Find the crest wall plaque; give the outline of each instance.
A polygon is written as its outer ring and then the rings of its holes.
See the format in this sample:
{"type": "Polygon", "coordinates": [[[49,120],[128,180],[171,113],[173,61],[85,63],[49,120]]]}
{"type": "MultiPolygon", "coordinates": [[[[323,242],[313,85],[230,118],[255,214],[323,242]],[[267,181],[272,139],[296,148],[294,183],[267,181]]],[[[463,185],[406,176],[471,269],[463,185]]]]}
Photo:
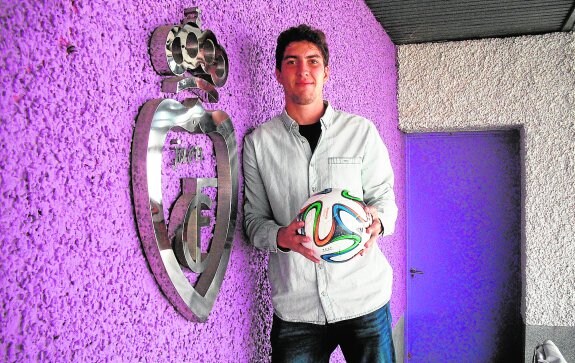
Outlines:
{"type": "MultiPolygon", "coordinates": [[[[153,67],[161,75],[171,76],[162,81],[162,91],[167,93],[190,92],[195,96],[181,102],[168,98],[150,100],[143,105],[137,119],[132,146],[132,183],[135,211],[140,238],[151,269],[160,287],[177,311],[187,319],[202,322],[206,320],[214,304],[225,274],[230,255],[236,221],[238,185],[237,149],[233,125],[228,115],[222,111],[207,111],[201,102],[218,102],[218,93],[216,88],[225,85],[228,73],[228,57],[211,30],[201,30],[200,13],[196,7],[184,11],[185,17],[181,25],[160,26],[153,32],[150,43],[150,51],[153,67]],[[180,177],[180,194],[172,205],[167,217],[163,206],[167,201],[163,194],[162,181],[163,149],[165,153],[168,133],[191,135],[207,135],[213,145],[217,177],[180,177]],[[208,248],[203,248],[201,230],[211,225],[209,216],[205,216],[202,212],[210,209],[214,205],[215,223],[208,248]],[[206,191],[210,188],[216,190],[215,197],[206,191]],[[194,282],[189,277],[190,273],[197,274],[194,282]]],[[[181,164],[203,161],[204,151],[200,146],[181,147],[171,139],[175,170],[181,164]]]]}

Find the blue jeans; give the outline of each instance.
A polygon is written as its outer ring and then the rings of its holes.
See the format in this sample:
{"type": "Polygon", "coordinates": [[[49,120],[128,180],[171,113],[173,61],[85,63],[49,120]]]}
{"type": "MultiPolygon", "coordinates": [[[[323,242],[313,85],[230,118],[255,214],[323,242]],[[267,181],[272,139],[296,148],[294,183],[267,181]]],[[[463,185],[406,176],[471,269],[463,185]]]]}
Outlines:
{"type": "Polygon", "coordinates": [[[358,362],[371,363],[395,363],[395,354],[392,341],[391,322],[391,316],[388,304],[372,313],[360,317],[324,325],[319,325],[308,323],[296,323],[283,321],[274,314],[271,335],[272,357],[272,363],[312,363],[329,362],[330,355],[339,345],[347,362],[352,363],[358,362]]]}

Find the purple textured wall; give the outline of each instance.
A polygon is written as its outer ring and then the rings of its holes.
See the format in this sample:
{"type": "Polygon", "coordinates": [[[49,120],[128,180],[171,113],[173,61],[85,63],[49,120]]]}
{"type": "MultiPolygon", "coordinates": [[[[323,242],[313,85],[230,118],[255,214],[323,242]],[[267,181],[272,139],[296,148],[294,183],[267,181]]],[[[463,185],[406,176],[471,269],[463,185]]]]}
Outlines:
{"type": "MultiPolygon", "coordinates": [[[[248,245],[238,225],[228,271],[212,314],[205,324],[190,323],[181,317],[162,294],[149,269],[137,233],[131,201],[130,168],[131,139],[138,110],[149,99],[168,96],[160,93],[160,77],[152,69],[147,48],[150,35],[157,26],[181,22],[184,6],[200,5],[204,27],[213,30],[230,58],[230,78],[220,92],[221,102],[211,108],[225,110],[233,119],[240,148],[245,132],[277,113],[283,105],[283,94],[273,76],[273,51],[279,31],[304,21],[325,30],[332,48],[332,76],[326,87],[326,97],[337,107],[374,120],[390,150],[395,170],[400,217],[396,235],[379,243],[395,268],[392,308],[395,320],[405,312],[405,282],[404,143],[397,129],[397,91],[396,49],[362,0],[336,1],[303,0],[286,2],[257,0],[207,1],[184,4],[166,1],[130,0],[119,2],[73,0],[36,2],[26,1],[2,1],[0,8],[0,65],[1,69],[0,122],[1,215],[0,292],[0,361],[153,361],[252,362],[267,361],[271,308],[266,277],[266,255],[248,245]]],[[[240,177],[240,206],[243,182],[240,177]]],[[[340,353],[332,361],[342,361],[340,353]]]]}

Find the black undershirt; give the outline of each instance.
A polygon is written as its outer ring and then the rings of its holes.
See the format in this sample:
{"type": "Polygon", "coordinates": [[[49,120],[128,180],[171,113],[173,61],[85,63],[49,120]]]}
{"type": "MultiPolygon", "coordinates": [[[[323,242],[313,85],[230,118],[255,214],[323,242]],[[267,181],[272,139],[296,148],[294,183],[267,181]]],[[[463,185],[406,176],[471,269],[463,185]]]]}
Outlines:
{"type": "Polygon", "coordinates": [[[314,152],[321,134],[321,124],[318,120],[318,122],[308,125],[299,125],[299,133],[308,140],[312,153],[314,152]]]}

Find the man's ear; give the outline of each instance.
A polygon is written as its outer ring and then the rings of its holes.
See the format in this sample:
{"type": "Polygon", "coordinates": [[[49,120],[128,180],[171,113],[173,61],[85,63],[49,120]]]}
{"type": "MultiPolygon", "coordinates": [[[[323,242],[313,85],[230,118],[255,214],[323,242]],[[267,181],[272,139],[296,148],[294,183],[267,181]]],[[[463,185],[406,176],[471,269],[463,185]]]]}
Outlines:
{"type": "Polygon", "coordinates": [[[281,83],[280,80],[281,72],[280,70],[276,68],[275,70],[275,74],[276,80],[280,83],[281,83]]]}
{"type": "Polygon", "coordinates": [[[324,69],[324,84],[329,79],[330,71],[330,70],[329,66],[325,66],[324,69]]]}

